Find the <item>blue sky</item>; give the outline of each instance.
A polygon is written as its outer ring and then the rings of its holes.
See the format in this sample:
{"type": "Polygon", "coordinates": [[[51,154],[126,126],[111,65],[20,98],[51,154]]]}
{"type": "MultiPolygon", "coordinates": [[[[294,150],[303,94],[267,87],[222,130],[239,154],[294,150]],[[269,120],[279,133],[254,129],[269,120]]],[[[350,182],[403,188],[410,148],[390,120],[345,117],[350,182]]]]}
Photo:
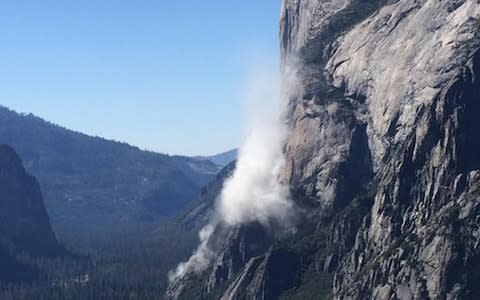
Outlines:
{"type": "Polygon", "coordinates": [[[20,112],[31,112],[57,124],[89,134],[127,142],[149,150],[175,154],[210,154],[236,147],[241,142],[243,122],[242,100],[250,72],[260,60],[278,61],[278,23],[281,0],[212,0],[208,1],[122,0],[17,0],[1,2],[0,10],[0,103],[20,112]]]}

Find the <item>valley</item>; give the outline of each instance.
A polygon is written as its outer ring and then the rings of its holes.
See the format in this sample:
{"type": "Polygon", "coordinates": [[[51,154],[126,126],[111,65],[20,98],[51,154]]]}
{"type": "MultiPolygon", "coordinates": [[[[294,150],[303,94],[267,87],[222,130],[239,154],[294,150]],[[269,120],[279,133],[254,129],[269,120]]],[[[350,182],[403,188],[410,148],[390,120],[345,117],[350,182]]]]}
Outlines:
{"type": "MultiPolygon", "coordinates": [[[[51,67],[74,77],[49,77],[43,84],[55,84],[46,96],[36,84],[44,78],[15,77],[15,67],[3,79],[17,78],[13,89],[3,88],[19,105],[28,102],[32,107],[43,108],[30,100],[41,94],[47,111],[74,118],[86,128],[98,130],[104,119],[123,130],[120,136],[162,149],[195,149],[191,156],[156,153],[123,143],[70,130],[36,116],[0,106],[0,299],[12,300],[108,300],[112,299],[221,300],[471,300],[480,299],[480,118],[480,2],[476,0],[314,0],[246,1],[136,3],[116,2],[114,6],[90,8],[66,6],[73,23],[60,18],[69,35],[46,35],[57,43],[12,43],[19,48],[61,46],[69,48],[71,39],[78,42],[70,53],[88,53],[95,62],[78,55],[87,72],[69,56],[51,67]],[[68,105],[97,112],[95,125],[64,108],[68,105]],[[257,53],[246,59],[243,47],[263,48],[259,40],[269,40],[265,56],[257,53]],[[74,7],[96,22],[95,30],[85,28],[74,7]],[[211,155],[204,149],[233,148],[239,148],[211,155]],[[155,128],[149,142],[140,128],[155,128]],[[269,14],[281,3],[280,18],[269,14]],[[66,89],[72,100],[65,105],[62,96],[66,89]],[[83,73],[83,80],[68,80],[83,73]],[[79,37],[71,32],[90,33],[79,37]],[[245,132],[237,131],[241,122],[245,132]]],[[[36,24],[57,34],[64,28],[46,23],[36,24]]],[[[17,22],[22,37],[34,28],[17,22]]],[[[37,63],[51,52],[42,52],[28,63],[37,63]]],[[[28,75],[31,71],[21,58],[15,60],[28,75]]],[[[58,17],[57,10],[42,10],[58,17]]]]}
{"type": "Polygon", "coordinates": [[[0,190],[1,208],[0,249],[2,264],[0,272],[0,299],[53,299],[153,299],[166,292],[169,271],[180,261],[188,257],[199,239],[189,223],[183,220],[189,210],[204,202],[206,196],[213,202],[221,183],[209,188],[209,181],[214,180],[223,164],[236,156],[231,152],[218,165],[205,157],[193,158],[152,153],[124,144],[88,136],[59,127],[32,115],[22,115],[5,108],[0,108],[0,143],[14,145],[20,149],[19,154],[10,146],[0,146],[0,190]],[[33,186],[17,186],[17,180],[32,181],[33,186]],[[30,205],[39,206],[31,215],[25,215],[30,205]],[[30,224],[21,225],[22,219],[30,224]],[[41,232],[32,231],[44,227],[41,232]],[[110,177],[100,181],[101,176],[110,177]],[[23,230],[19,226],[28,226],[23,230]]]}

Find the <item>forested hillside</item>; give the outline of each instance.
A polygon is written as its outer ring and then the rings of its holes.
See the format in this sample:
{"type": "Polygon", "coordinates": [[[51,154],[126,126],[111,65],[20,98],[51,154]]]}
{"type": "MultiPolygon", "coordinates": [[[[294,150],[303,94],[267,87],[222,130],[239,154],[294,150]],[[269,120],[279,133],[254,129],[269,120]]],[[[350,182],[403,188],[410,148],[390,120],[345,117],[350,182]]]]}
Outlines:
{"type": "Polygon", "coordinates": [[[35,176],[39,181],[44,194],[46,208],[50,215],[53,227],[61,239],[83,233],[109,234],[129,227],[158,221],[165,217],[174,216],[189,206],[191,202],[198,198],[200,190],[216,173],[219,167],[210,161],[179,156],[172,156],[144,151],[126,144],[89,136],[60,127],[33,115],[23,115],[0,106],[0,143],[11,145],[16,150],[23,161],[28,172],[35,176]]]}

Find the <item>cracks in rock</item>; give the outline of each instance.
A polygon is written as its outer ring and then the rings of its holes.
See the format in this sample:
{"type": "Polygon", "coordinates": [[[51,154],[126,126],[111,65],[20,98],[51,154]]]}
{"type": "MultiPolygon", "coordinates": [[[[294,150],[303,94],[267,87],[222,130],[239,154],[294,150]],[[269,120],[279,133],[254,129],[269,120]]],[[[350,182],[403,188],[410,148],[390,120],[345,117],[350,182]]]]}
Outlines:
{"type": "Polygon", "coordinates": [[[350,58],[346,58],[340,61],[341,62],[336,63],[332,71],[331,70],[331,74],[334,74],[339,67],[350,60],[350,58]]]}
{"type": "Polygon", "coordinates": [[[420,4],[417,3],[417,4],[400,13],[397,20],[396,20],[394,24],[390,29],[388,33],[389,36],[405,18],[410,15],[411,12],[421,7],[420,4]]]}
{"type": "Polygon", "coordinates": [[[327,20],[327,24],[321,33],[317,34],[314,39],[308,42],[302,50],[299,56],[303,57],[306,63],[325,62],[326,55],[332,53],[332,43],[340,36],[356,25],[375,13],[384,5],[389,1],[385,0],[370,0],[366,1],[358,0],[352,0],[348,6],[327,20]]]}

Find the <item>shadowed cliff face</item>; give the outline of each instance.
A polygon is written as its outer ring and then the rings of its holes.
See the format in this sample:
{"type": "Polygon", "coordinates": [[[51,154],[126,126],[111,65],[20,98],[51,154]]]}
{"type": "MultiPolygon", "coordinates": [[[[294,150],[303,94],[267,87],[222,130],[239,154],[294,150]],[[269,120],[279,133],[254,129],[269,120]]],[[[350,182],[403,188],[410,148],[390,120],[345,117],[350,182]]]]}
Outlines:
{"type": "Polygon", "coordinates": [[[64,252],[63,248],[58,243],[50,225],[49,218],[44,207],[42,195],[37,181],[26,173],[24,168],[19,158],[12,148],[1,144],[0,149],[0,239],[17,252],[24,251],[33,256],[55,256],[64,252]]]}
{"type": "MultiPolygon", "coordinates": [[[[480,2],[471,0],[378,1],[334,0],[328,1],[284,0],[280,27],[284,67],[294,63],[298,71],[297,93],[290,96],[288,122],[290,133],[285,146],[286,165],[283,176],[290,185],[293,200],[303,213],[295,235],[277,238],[265,232],[270,239],[264,251],[244,260],[241,270],[228,269],[221,274],[222,282],[216,281],[218,265],[193,280],[203,298],[244,299],[320,299],[332,296],[337,299],[478,299],[480,279],[474,270],[479,267],[480,151],[480,41],[480,2]],[[286,257],[283,263],[274,257],[286,257]],[[277,279],[277,274],[290,274],[277,279]]],[[[238,238],[224,240],[225,250],[236,247],[244,232],[228,232],[238,238]]],[[[230,265],[234,258],[225,259],[224,251],[220,265],[230,265]]],[[[189,290],[189,282],[184,280],[182,290],[189,290]]],[[[182,298],[182,293],[177,291],[172,298],[182,298]]]]}

